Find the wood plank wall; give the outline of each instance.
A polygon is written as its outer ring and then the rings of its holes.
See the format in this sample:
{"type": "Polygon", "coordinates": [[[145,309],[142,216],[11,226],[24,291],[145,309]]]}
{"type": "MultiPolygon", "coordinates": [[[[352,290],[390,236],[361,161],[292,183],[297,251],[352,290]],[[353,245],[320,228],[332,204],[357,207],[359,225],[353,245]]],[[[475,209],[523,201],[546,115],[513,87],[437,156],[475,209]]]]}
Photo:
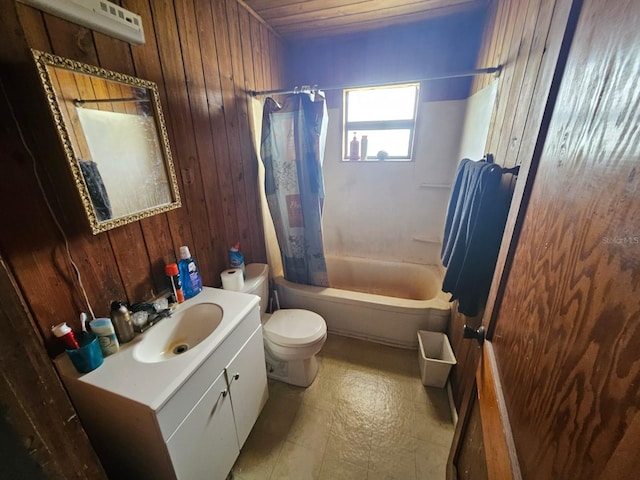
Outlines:
{"type": "MultiPolygon", "coordinates": [[[[334,86],[342,87],[391,82],[401,82],[421,79],[429,76],[474,68],[485,20],[485,10],[481,9],[458,15],[433,19],[400,27],[390,27],[366,33],[357,33],[324,38],[302,39],[287,44],[286,70],[288,87],[317,84],[320,88],[334,86]]],[[[454,79],[428,82],[424,84],[421,94],[423,101],[450,100],[468,98],[471,82],[471,78],[454,79]]],[[[329,107],[337,108],[341,101],[341,90],[326,93],[329,107]]]]}
{"type": "MultiPolygon", "coordinates": [[[[494,0],[491,4],[477,64],[478,68],[501,64],[503,69],[498,79],[498,88],[485,151],[494,154],[496,163],[509,167],[521,165],[520,183],[526,181],[528,170],[542,124],[543,115],[558,62],[558,58],[572,2],[563,0],[494,0]]],[[[483,314],[471,319],[457,313],[455,303],[452,307],[452,318],[450,336],[458,363],[452,372],[451,381],[456,407],[460,410],[465,390],[474,377],[480,351],[476,342],[463,340],[462,332],[465,322],[476,329],[482,322],[483,314]]],[[[507,249],[502,248],[493,282],[501,280],[507,249]]],[[[494,78],[487,76],[476,78],[472,86],[472,92],[476,92],[488,85],[494,78]]],[[[513,239],[513,224],[508,223],[504,233],[508,245],[513,239]]],[[[517,189],[511,208],[517,210],[521,204],[517,189]]],[[[507,188],[514,190],[516,181],[515,177],[507,188]]],[[[491,295],[487,311],[491,311],[491,295]]]]}
{"type": "Polygon", "coordinates": [[[0,337],[0,432],[2,443],[0,450],[0,477],[7,479],[38,479],[68,478],[98,480],[107,478],[63,387],[54,371],[53,366],[42,346],[42,340],[33,321],[29,316],[22,298],[4,260],[0,256],[0,296],[2,303],[0,310],[0,327],[3,333],[0,337]]]}
{"type": "MultiPolygon", "coordinates": [[[[257,165],[249,128],[247,91],[280,88],[283,83],[283,45],[281,39],[234,0],[178,0],[172,1],[122,0],[122,6],[142,16],[147,44],[136,47],[10,0],[2,0],[2,82],[34,156],[35,163],[48,198],[68,238],[69,249],[79,269],[96,316],[107,316],[110,300],[141,301],[166,288],[163,264],[177,260],[180,245],[189,245],[199,265],[205,285],[220,285],[219,273],[227,267],[227,249],[239,239],[248,262],[264,262],[266,258],[257,193],[257,165]],[[158,84],[184,207],[94,236],[81,217],[77,193],[69,191],[69,177],[57,167],[65,161],[26,47],[38,49],[153,81],[158,84]]],[[[2,133],[5,140],[0,159],[5,177],[10,179],[0,190],[0,224],[0,250],[12,271],[52,355],[60,351],[48,328],[61,320],[79,328],[78,313],[87,310],[65,252],[65,246],[37,186],[31,159],[23,148],[8,111],[3,111],[8,128],[2,133]]]]}

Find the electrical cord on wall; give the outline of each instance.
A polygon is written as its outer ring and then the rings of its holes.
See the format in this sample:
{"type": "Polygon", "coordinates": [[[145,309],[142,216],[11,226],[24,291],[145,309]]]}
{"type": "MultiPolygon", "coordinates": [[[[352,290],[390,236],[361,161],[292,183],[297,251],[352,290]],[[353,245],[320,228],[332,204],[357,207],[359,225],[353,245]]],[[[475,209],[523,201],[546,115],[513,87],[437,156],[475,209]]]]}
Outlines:
{"type": "Polygon", "coordinates": [[[21,128],[11,104],[2,79],[0,79],[0,88],[7,103],[8,108],[16,128],[22,144],[31,159],[35,177],[45,203],[50,213],[53,220],[63,239],[67,256],[69,261],[72,266],[77,278],[78,284],[83,297],[92,319],[96,318],[90,303],[85,289],[82,280],[80,272],[75,262],[72,257],[67,237],[55,214],[46,194],[41,180],[37,170],[37,162],[35,156],[29,147],[26,141],[21,128]]]}

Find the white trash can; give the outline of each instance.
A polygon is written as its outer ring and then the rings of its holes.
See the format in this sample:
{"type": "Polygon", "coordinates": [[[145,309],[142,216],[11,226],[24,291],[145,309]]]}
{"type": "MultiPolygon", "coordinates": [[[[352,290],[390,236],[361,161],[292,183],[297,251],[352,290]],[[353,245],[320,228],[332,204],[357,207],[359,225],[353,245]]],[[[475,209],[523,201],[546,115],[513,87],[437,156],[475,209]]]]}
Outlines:
{"type": "Polygon", "coordinates": [[[441,388],[445,387],[451,367],[457,363],[449,341],[447,336],[443,333],[419,330],[417,334],[419,346],[418,356],[422,382],[425,386],[432,386],[441,388]]]}

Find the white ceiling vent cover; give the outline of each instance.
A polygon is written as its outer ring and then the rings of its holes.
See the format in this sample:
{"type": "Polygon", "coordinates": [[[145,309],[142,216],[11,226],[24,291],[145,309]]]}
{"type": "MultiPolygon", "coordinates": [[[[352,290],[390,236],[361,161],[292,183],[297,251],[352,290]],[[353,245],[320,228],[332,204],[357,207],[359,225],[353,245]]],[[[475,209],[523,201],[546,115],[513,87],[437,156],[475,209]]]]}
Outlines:
{"type": "Polygon", "coordinates": [[[141,17],[115,4],[105,0],[17,0],[20,2],[59,17],[130,43],[137,44],[144,44],[145,40],[141,17]]]}

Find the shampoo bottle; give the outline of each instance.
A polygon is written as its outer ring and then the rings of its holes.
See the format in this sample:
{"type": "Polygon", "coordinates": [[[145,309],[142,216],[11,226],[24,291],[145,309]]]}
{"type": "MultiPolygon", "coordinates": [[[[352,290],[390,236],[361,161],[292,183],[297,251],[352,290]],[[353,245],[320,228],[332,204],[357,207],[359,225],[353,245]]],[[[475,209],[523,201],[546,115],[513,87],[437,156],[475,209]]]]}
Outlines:
{"type": "Polygon", "coordinates": [[[240,251],[240,243],[238,242],[229,250],[229,260],[230,268],[235,269],[239,269],[243,272],[243,277],[246,278],[246,273],[244,259],[243,255],[240,251]]]}
{"type": "Polygon", "coordinates": [[[191,256],[188,246],[180,246],[180,254],[181,258],[178,263],[179,270],[183,293],[185,300],[193,297],[202,291],[202,281],[195,261],[191,256]]]}

